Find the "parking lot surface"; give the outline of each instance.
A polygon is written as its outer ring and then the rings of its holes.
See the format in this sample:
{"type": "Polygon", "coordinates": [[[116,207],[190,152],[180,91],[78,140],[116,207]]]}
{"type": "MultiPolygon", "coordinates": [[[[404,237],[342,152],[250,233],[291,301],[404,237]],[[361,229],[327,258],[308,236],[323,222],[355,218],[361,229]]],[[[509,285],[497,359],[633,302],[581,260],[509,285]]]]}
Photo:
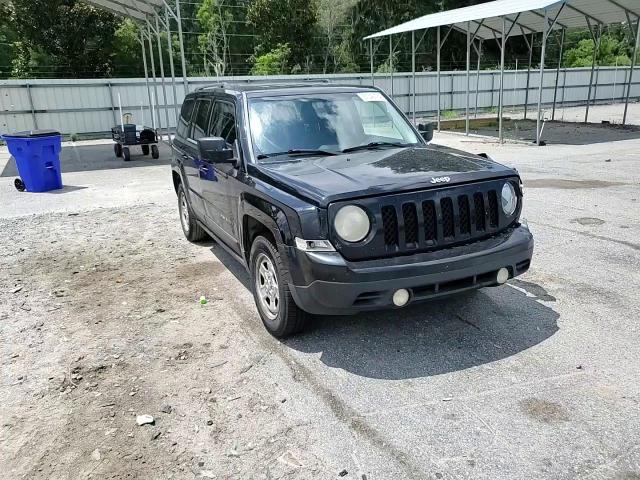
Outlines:
{"type": "Polygon", "coordinates": [[[317,317],[307,333],[279,342],[262,328],[248,285],[248,275],[216,243],[188,244],[181,232],[166,151],[158,164],[134,161],[125,168],[110,166],[111,146],[107,141],[65,146],[71,171],[63,175],[65,190],[46,194],[19,193],[13,189],[9,156],[0,150],[0,155],[0,250],[0,338],[1,346],[0,439],[3,479],[109,478],[328,479],[640,479],[640,204],[640,140],[540,147],[489,143],[481,139],[441,133],[433,141],[475,152],[486,152],[500,162],[518,167],[525,183],[525,215],[536,238],[532,270],[503,287],[485,289],[459,298],[352,317],[317,317]],[[154,425],[137,426],[136,415],[153,415],[154,425]],[[210,300],[206,306],[197,302],[202,294],[210,300]]]}

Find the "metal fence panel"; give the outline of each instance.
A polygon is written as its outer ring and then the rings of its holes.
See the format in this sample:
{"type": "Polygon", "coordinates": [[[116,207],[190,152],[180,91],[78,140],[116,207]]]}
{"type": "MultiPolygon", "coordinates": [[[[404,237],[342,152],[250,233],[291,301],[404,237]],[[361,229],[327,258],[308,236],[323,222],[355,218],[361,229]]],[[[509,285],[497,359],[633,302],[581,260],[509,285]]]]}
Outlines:
{"type": "MultiPolygon", "coordinates": [[[[82,134],[105,135],[120,119],[118,101],[122,104],[123,113],[130,113],[135,123],[152,124],[148,95],[144,79],[123,79],[53,80],[40,79],[36,80],[0,80],[0,133],[39,128],[54,128],[66,134],[82,134]]],[[[313,80],[327,80],[333,83],[356,85],[371,85],[370,74],[337,74],[333,75],[299,75],[260,77],[256,76],[221,78],[198,77],[189,79],[190,90],[219,81],[246,83],[265,81],[283,83],[313,80]]],[[[630,68],[626,67],[603,67],[596,70],[591,97],[601,101],[620,101],[624,99],[630,68]]],[[[500,71],[484,70],[478,75],[472,70],[470,76],[470,112],[474,114],[476,105],[483,110],[497,108],[499,100],[500,71]]],[[[561,69],[558,78],[557,104],[585,104],[588,93],[590,68],[561,69]]],[[[464,111],[467,103],[467,77],[465,71],[441,72],[440,84],[441,88],[440,106],[442,111],[453,110],[464,111]]],[[[416,73],[416,109],[419,114],[435,115],[438,105],[436,71],[416,73]]],[[[527,69],[504,72],[504,104],[507,108],[522,107],[527,97],[527,69]]],[[[413,107],[412,95],[413,79],[411,73],[402,72],[393,74],[393,96],[401,109],[410,115],[413,107]]],[[[177,98],[174,99],[171,79],[165,80],[170,128],[175,127],[174,103],[180,105],[185,95],[183,82],[180,77],[176,82],[177,98]]],[[[164,93],[159,79],[155,90],[151,79],[151,89],[157,109],[158,127],[167,128],[164,107],[164,93]]],[[[553,102],[556,70],[545,70],[542,102],[547,106],[553,102]]],[[[529,76],[528,102],[530,110],[536,106],[538,101],[539,69],[532,69],[529,76]]],[[[387,74],[374,74],[374,85],[391,95],[391,77],[387,74]]],[[[631,91],[632,100],[640,97],[640,76],[637,71],[631,91]]]]}

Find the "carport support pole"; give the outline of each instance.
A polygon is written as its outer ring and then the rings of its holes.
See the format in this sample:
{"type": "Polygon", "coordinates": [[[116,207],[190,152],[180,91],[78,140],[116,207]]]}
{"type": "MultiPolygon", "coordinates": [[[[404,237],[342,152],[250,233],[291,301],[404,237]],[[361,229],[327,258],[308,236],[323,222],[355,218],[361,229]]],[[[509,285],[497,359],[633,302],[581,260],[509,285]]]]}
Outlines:
{"type": "MultiPolygon", "coordinates": [[[[529,49],[529,57],[527,73],[526,82],[525,100],[524,109],[524,119],[527,120],[527,114],[529,99],[529,95],[530,77],[532,61],[533,49],[534,35],[532,32],[531,36],[531,40],[528,45],[529,49]]],[[[526,36],[525,39],[526,41],[526,36]]]]}
{"type": "Polygon", "coordinates": [[[500,79],[499,102],[499,111],[498,113],[499,117],[498,121],[499,125],[499,142],[503,144],[503,118],[504,96],[504,63],[505,59],[506,39],[506,19],[504,16],[502,19],[502,31],[500,53],[500,79]]]}
{"type": "Polygon", "coordinates": [[[176,12],[178,31],[180,49],[181,59],[181,63],[183,75],[183,81],[184,85],[185,95],[189,93],[188,79],[187,75],[186,62],[184,47],[184,43],[182,27],[181,22],[181,17],[180,0],[176,0],[176,12]]]}
{"type": "Polygon", "coordinates": [[[539,78],[538,107],[537,105],[536,134],[536,144],[540,146],[541,138],[541,116],[544,73],[544,66],[546,50],[546,46],[549,26],[548,23],[548,12],[546,8],[544,11],[544,25],[542,38],[540,67],[539,78]]]}
{"type": "Polygon", "coordinates": [[[465,131],[465,135],[469,136],[470,125],[469,108],[470,98],[470,59],[471,51],[470,53],[471,43],[471,26],[468,20],[467,25],[466,55],[466,108],[465,131]]]}
{"type": "Polygon", "coordinates": [[[439,132],[441,128],[440,122],[441,112],[441,28],[439,25],[437,28],[437,131],[439,132]]]}
{"type": "Polygon", "coordinates": [[[154,100],[152,103],[152,118],[154,122],[154,129],[158,128],[161,129],[161,124],[157,107],[158,99],[157,79],[156,76],[155,61],[154,57],[152,39],[153,39],[151,30],[148,24],[147,29],[149,44],[149,52],[151,64],[151,69],[153,80],[153,91],[152,100],[154,100]],[[155,119],[154,117],[155,112],[155,119]]]}
{"type": "Polygon", "coordinates": [[[34,130],[38,130],[38,126],[37,119],[35,112],[35,110],[31,88],[31,87],[28,81],[26,85],[27,94],[28,96],[32,120],[34,126],[34,130]]]}
{"type": "Polygon", "coordinates": [[[167,140],[170,144],[171,141],[169,133],[169,117],[167,101],[167,94],[165,80],[165,76],[163,55],[161,39],[160,35],[159,22],[159,18],[156,12],[155,18],[156,34],[156,38],[159,58],[160,68],[161,82],[163,93],[164,107],[166,123],[166,130],[167,140]]]}
{"type": "Polygon", "coordinates": [[[373,39],[371,38],[370,37],[369,42],[370,60],[371,80],[371,85],[373,86],[375,85],[374,68],[374,60],[373,43],[373,39]]]}
{"type": "MultiPolygon", "coordinates": [[[[145,43],[143,30],[141,28],[140,33],[140,41],[142,49],[143,64],[145,76],[145,81],[148,94],[149,107],[149,111],[152,112],[151,103],[152,105],[151,92],[149,82],[148,70],[146,52],[146,47],[145,43]]],[[[139,121],[144,125],[144,117],[139,121]]],[[[153,124],[153,117],[152,122],[153,124]]]]}
{"type": "Polygon", "coordinates": [[[176,87],[175,70],[173,55],[172,38],[170,28],[170,19],[167,7],[165,5],[165,21],[167,33],[168,48],[170,67],[172,82],[173,102],[176,119],[176,128],[177,128],[179,112],[178,108],[177,89],[176,87]]]}
{"type": "Polygon", "coordinates": [[[556,71],[555,83],[554,88],[554,94],[552,112],[552,120],[555,120],[556,103],[557,99],[557,95],[559,76],[560,71],[562,62],[565,34],[565,29],[562,29],[561,36],[559,55],[558,63],[556,71]]]}
{"type": "Polygon", "coordinates": [[[636,60],[637,52],[640,42],[640,17],[636,23],[636,36],[635,43],[633,51],[633,55],[627,88],[625,101],[625,105],[622,124],[625,125],[627,117],[630,94],[632,83],[633,75],[636,64],[636,60]]]}
{"type": "Polygon", "coordinates": [[[593,39],[594,43],[594,50],[592,60],[592,64],[590,73],[590,77],[585,115],[584,123],[588,123],[588,117],[590,108],[593,79],[597,60],[597,54],[600,45],[601,31],[596,34],[589,24],[589,28],[592,34],[593,39]]]}
{"type": "Polygon", "coordinates": [[[479,85],[480,79],[480,68],[481,64],[482,46],[482,40],[479,39],[477,52],[478,56],[477,61],[476,84],[475,99],[475,103],[474,118],[477,118],[478,108],[479,85]]]}
{"type": "Polygon", "coordinates": [[[390,81],[391,97],[393,100],[394,94],[394,86],[393,71],[394,67],[393,56],[392,39],[392,35],[389,35],[389,61],[390,77],[390,81]]]}
{"type": "Polygon", "coordinates": [[[411,31],[412,55],[412,118],[415,126],[416,120],[416,63],[415,40],[415,31],[411,31]]]}

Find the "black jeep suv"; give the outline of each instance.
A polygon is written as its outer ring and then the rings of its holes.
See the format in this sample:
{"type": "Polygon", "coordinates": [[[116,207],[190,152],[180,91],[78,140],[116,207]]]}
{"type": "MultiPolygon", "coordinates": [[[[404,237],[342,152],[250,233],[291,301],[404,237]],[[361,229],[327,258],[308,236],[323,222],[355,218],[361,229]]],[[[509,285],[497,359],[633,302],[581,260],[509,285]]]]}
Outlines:
{"type": "Polygon", "coordinates": [[[432,129],[416,129],[385,94],[377,88],[322,84],[282,85],[251,84],[239,85],[219,84],[190,93],[183,103],[173,147],[173,177],[184,235],[192,242],[211,236],[248,269],[259,314],[268,331],[279,338],[301,330],[308,314],[349,314],[362,311],[402,307],[408,304],[476,288],[501,284],[529,269],[534,240],[521,216],[522,188],[518,172],[478,155],[430,144],[432,129]]]}

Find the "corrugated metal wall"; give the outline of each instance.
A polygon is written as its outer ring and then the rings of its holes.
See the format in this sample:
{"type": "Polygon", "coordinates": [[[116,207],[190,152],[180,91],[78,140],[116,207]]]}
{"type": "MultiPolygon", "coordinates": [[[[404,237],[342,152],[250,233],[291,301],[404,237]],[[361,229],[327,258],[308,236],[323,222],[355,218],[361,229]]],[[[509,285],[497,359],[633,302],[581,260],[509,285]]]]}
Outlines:
{"type": "MultiPolygon", "coordinates": [[[[92,80],[0,80],[0,133],[34,129],[55,129],[67,134],[105,134],[119,121],[118,102],[120,97],[123,110],[132,114],[135,122],[151,125],[148,95],[144,79],[92,80]]],[[[190,89],[219,81],[228,81],[248,83],[267,80],[273,82],[293,82],[312,79],[326,79],[333,83],[361,85],[371,85],[371,76],[364,74],[322,75],[216,78],[189,78],[190,89]]],[[[622,101],[626,92],[625,85],[628,80],[629,68],[602,67],[597,72],[591,97],[601,101],[622,101]]],[[[561,69],[559,76],[557,98],[558,104],[585,104],[588,93],[590,68],[582,69],[561,69]]],[[[476,108],[476,84],[478,91],[477,106],[482,109],[498,107],[500,71],[480,71],[479,80],[472,70],[470,78],[470,108],[476,108]]],[[[466,105],[466,71],[441,73],[441,110],[463,110],[466,105]]],[[[416,112],[431,114],[437,110],[437,78],[435,72],[416,73],[416,112]]],[[[527,89],[527,71],[511,71],[504,73],[504,106],[524,106],[527,89]]],[[[412,77],[410,73],[399,73],[393,75],[393,98],[405,112],[411,113],[412,77]]],[[[556,70],[547,70],[544,79],[543,104],[551,104],[553,100],[556,70]]],[[[529,77],[528,105],[537,105],[539,70],[532,70],[529,77]]],[[[166,90],[170,125],[174,127],[175,121],[173,90],[170,79],[166,79],[166,90]]],[[[392,94],[391,78],[387,75],[375,74],[375,85],[392,94]]],[[[637,68],[631,91],[631,98],[640,98],[640,73],[637,68]]],[[[178,78],[176,84],[178,105],[184,97],[183,79],[178,78]]],[[[158,112],[160,127],[166,127],[166,116],[162,106],[158,112]]],[[[159,80],[156,93],[160,104],[164,105],[164,94],[159,80]]]]}

